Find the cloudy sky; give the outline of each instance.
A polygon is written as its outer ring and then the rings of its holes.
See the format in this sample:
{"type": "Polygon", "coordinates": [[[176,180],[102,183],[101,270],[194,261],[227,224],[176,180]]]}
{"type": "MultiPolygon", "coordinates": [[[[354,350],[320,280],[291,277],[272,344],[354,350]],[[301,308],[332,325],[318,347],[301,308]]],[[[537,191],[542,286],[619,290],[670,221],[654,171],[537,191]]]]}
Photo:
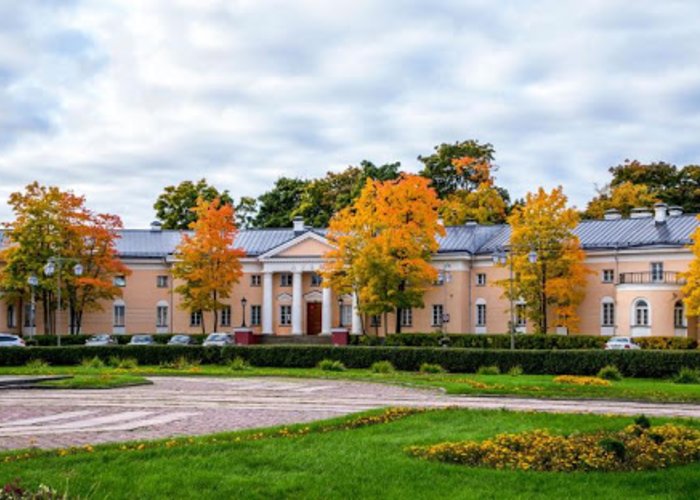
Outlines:
{"type": "MultiPolygon", "coordinates": [[[[680,165],[700,162],[700,1],[567,1],[253,0],[0,0],[0,200],[35,179],[85,194],[91,207],[120,214],[128,227],[145,227],[153,217],[152,203],[165,185],[203,177],[236,196],[262,194],[280,175],[312,177],[368,159],[376,163],[399,161],[409,170],[418,170],[417,154],[428,154],[435,144],[473,138],[494,144],[497,152],[498,181],[518,197],[538,185],[563,185],[573,204],[581,206],[608,177],[606,168],[628,158],[669,161],[680,165]]],[[[0,205],[0,221],[11,215],[4,203],[0,205]]]]}

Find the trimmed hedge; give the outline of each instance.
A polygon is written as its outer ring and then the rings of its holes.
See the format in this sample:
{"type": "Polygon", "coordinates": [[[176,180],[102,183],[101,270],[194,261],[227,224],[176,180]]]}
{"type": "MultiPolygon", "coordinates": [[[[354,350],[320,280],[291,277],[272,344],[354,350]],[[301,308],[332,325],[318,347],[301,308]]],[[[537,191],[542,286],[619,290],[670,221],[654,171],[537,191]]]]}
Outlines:
{"type": "MultiPolygon", "coordinates": [[[[55,335],[35,335],[32,340],[27,336],[24,337],[28,345],[37,346],[57,346],[57,339],[55,335]]],[[[95,335],[81,335],[69,335],[61,336],[61,346],[85,345],[86,340],[95,335]]],[[[175,333],[173,334],[147,334],[152,336],[157,344],[167,344],[170,338],[180,334],[175,333]]],[[[127,345],[132,337],[139,334],[111,334],[113,338],[117,340],[118,345],[127,345]]],[[[185,334],[190,336],[196,345],[200,345],[206,337],[206,335],[198,334],[185,334]]]]}
{"type": "Polygon", "coordinates": [[[625,376],[659,378],[673,376],[682,368],[700,369],[700,351],[663,351],[547,350],[518,350],[390,347],[272,346],[232,346],[223,348],[195,346],[153,346],[61,347],[1,348],[0,353],[0,366],[21,366],[34,359],[40,359],[53,365],[77,365],[84,359],[96,356],[106,361],[112,356],[135,358],[140,365],[155,365],[174,361],[182,357],[205,364],[226,363],[239,356],[256,367],[313,368],[323,359],[339,360],[349,368],[369,368],[374,362],[388,360],[399,370],[417,371],[422,363],[437,363],[450,372],[475,373],[480,366],[497,366],[504,373],[516,366],[521,366],[524,372],[530,374],[549,374],[594,375],[606,365],[615,365],[625,376]]]}

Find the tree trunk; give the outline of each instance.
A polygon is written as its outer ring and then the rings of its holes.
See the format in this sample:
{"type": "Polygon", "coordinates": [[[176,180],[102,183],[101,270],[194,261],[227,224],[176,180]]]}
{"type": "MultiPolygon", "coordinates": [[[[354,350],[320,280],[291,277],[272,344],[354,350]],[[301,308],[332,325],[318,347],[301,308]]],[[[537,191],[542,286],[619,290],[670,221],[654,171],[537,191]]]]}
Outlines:
{"type": "Polygon", "coordinates": [[[217,300],[218,296],[216,291],[213,292],[214,305],[213,314],[214,314],[213,319],[214,332],[218,332],[218,309],[217,300]]]}
{"type": "Polygon", "coordinates": [[[541,284],[542,288],[541,305],[541,333],[546,334],[548,333],[547,309],[547,305],[546,282],[547,282],[546,275],[546,265],[543,261],[542,268],[542,275],[541,284]]]}
{"type": "Polygon", "coordinates": [[[401,332],[401,315],[402,309],[397,307],[396,310],[396,325],[395,332],[398,334],[402,333],[401,332]]]}
{"type": "Polygon", "coordinates": [[[386,338],[388,335],[388,313],[386,312],[383,313],[384,318],[383,325],[384,337],[386,338]]]}
{"type": "Polygon", "coordinates": [[[202,311],[200,314],[201,320],[202,334],[206,334],[205,321],[205,316],[202,311]]]}

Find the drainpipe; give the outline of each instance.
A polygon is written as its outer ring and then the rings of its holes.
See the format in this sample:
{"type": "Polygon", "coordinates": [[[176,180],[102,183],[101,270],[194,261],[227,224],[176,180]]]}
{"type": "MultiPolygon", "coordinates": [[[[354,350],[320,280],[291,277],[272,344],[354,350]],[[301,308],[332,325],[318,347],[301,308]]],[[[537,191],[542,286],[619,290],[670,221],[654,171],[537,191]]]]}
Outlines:
{"type": "Polygon", "coordinates": [[[468,281],[468,315],[467,313],[468,319],[468,324],[467,333],[474,333],[469,330],[473,329],[472,316],[472,311],[473,307],[472,300],[472,272],[474,255],[470,255],[469,258],[468,281]]]}
{"type": "MultiPolygon", "coordinates": [[[[613,336],[616,336],[617,332],[617,319],[619,310],[618,308],[617,286],[614,280],[613,284],[614,290],[614,298],[615,316],[613,324],[613,336]]],[[[619,282],[619,247],[617,244],[615,247],[614,259],[615,263],[615,273],[616,281],[619,282]]]]}

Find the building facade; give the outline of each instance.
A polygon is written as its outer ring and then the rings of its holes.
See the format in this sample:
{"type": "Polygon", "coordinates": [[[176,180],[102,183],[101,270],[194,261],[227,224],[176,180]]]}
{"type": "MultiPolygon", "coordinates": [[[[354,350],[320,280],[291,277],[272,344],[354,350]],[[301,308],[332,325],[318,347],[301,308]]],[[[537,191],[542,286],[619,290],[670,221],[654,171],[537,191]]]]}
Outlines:
{"type": "MultiPolygon", "coordinates": [[[[695,216],[658,204],[653,211],[637,210],[627,219],[611,211],[604,220],[582,221],[575,231],[586,253],[585,263],[590,270],[585,298],[579,308],[580,334],[698,337],[695,318],[686,316],[681,294],[682,275],[693,257],[687,245],[699,222],[695,216]]],[[[385,317],[360,317],[352,296],[339,296],[322,285],[319,273],[325,252],[330,248],[324,230],[305,227],[302,221],[296,219],[294,228],[241,230],[235,244],[245,250],[242,280],[234,286],[226,308],[219,312],[219,331],[229,332],[244,323],[256,333],[272,335],[329,335],[332,328],[344,327],[355,333],[383,334],[396,331],[397,319],[392,313],[385,317]]],[[[496,263],[494,257],[507,255],[510,228],[506,225],[486,226],[471,223],[448,227],[433,262],[441,278],[424,296],[425,308],[402,311],[399,321],[402,332],[503,333],[508,331],[511,313],[518,332],[527,333],[533,331],[522,313],[522,304],[516,301],[511,305],[496,282],[509,279],[509,268],[496,263]]],[[[121,258],[133,273],[116,281],[123,289],[123,297],[103,305],[103,312],[85,313],[80,333],[201,333],[203,321],[207,332],[213,331],[213,315],[182,310],[171,271],[174,261],[173,254],[181,238],[181,232],[162,230],[156,223],[148,230],[123,230],[117,245],[121,258]]],[[[30,334],[28,304],[0,304],[0,322],[8,332],[30,334]]],[[[68,314],[64,310],[58,319],[58,331],[68,331],[68,314]]],[[[37,331],[43,331],[39,313],[37,331]]]]}

